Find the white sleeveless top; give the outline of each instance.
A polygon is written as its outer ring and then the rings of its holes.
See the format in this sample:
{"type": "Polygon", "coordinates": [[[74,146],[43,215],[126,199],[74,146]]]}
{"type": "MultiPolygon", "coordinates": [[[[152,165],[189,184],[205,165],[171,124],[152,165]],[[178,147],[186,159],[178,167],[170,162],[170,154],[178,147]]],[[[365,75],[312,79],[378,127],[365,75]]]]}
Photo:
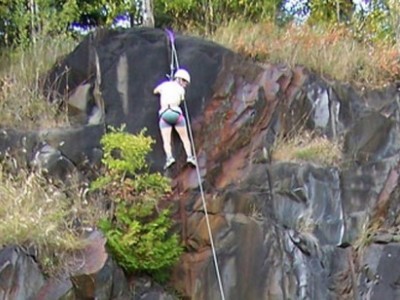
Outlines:
{"type": "Polygon", "coordinates": [[[180,103],[184,100],[185,94],[185,90],[180,84],[175,81],[164,81],[155,88],[154,91],[155,94],[160,94],[160,109],[159,111],[161,112],[168,108],[168,106],[173,107],[179,107],[180,103]]]}

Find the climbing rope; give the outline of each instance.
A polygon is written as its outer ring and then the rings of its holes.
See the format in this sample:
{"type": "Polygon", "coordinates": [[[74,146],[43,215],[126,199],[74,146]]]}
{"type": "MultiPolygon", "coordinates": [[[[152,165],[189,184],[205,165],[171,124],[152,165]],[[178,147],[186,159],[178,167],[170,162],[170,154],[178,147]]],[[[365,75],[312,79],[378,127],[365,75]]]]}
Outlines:
{"type": "MultiPolygon", "coordinates": [[[[217,278],[222,300],[225,300],[224,292],[218,264],[217,256],[216,252],[211,228],[207,209],[201,177],[194,141],[187,105],[185,100],[184,105],[185,114],[187,118],[187,126],[188,132],[193,154],[195,158],[196,164],[196,170],[200,191],[206,221],[212,252],[217,278]]],[[[174,78],[173,77],[173,73],[175,69],[179,69],[179,65],[177,53],[175,46],[174,34],[171,30],[166,30],[168,36],[170,41],[171,47],[171,68],[170,79],[174,78]]]]}

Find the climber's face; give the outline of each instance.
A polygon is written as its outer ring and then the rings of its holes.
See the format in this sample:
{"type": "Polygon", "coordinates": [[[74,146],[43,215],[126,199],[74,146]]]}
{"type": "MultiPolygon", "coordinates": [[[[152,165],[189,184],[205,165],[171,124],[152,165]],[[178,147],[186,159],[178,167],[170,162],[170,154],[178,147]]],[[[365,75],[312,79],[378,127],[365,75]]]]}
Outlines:
{"type": "Polygon", "coordinates": [[[178,83],[184,88],[185,88],[187,87],[189,83],[185,80],[181,78],[177,78],[178,83]]]}

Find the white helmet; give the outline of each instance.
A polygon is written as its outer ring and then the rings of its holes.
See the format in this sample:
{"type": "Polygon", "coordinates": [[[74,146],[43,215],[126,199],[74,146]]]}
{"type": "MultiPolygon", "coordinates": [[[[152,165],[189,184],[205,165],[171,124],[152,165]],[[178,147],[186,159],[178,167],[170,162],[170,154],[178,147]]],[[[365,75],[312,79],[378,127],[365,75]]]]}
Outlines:
{"type": "Polygon", "coordinates": [[[174,77],[175,78],[180,78],[188,82],[189,84],[190,82],[190,74],[184,69],[178,69],[175,74],[174,77]]]}

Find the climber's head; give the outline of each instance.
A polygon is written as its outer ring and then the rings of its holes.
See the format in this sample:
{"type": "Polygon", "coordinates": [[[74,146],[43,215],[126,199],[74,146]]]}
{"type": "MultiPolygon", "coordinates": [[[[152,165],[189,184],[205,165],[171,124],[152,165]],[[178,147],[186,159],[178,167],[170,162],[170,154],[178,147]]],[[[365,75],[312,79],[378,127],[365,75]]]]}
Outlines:
{"type": "Polygon", "coordinates": [[[179,69],[175,72],[174,76],[175,80],[176,80],[184,87],[185,87],[189,84],[191,80],[190,75],[185,69],[179,69]]]}

